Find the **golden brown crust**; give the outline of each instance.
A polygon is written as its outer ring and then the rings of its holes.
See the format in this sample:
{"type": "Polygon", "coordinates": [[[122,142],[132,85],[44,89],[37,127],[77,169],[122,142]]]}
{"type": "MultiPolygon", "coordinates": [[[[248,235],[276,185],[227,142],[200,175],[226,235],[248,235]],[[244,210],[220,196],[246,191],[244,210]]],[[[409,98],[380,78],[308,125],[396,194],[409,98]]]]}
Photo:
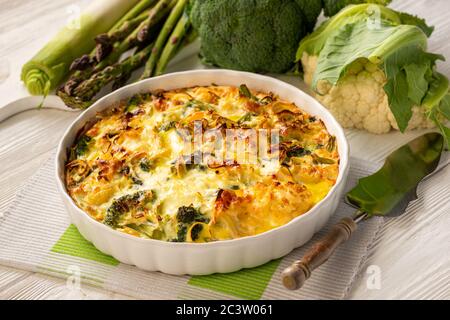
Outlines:
{"type": "Polygon", "coordinates": [[[235,87],[211,86],[188,88],[137,95],[104,113],[98,114],[96,122],[81,132],[70,153],[70,159],[66,165],[66,183],[69,193],[79,207],[96,219],[120,231],[142,237],[176,241],[213,241],[254,235],[282,225],[307,211],[325,196],[336,181],[338,175],[339,155],[335,140],[327,131],[322,121],[307,114],[290,102],[284,101],[271,93],[253,92],[248,97],[235,87]],[[199,125],[203,131],[214,129],[224,136],[232,131],[231,139],[223,142],[217,151],[217,136],[203,136],[199,154],[203,155],[203,163],[192,162],[197,156],[197,152],[186,153],[187,144],[183,135],[192,136],[199,125]],[[185,225],[177,217],[180,208],[194,208],[196,213],[195,222],[185,225]],[[252,151],[262,146],[266,153],[255,162],[243,164],[237,157],[244,155],[247,160],[252,156],[252,151]],[[265,131],[268,135],[279,133],[280,144],[270,145],[270,139],[255,136],[252,129],[265,131]],[[234,150],[229,157],[218,157],[219,152],[231,149],[231,144],[242,142],[249,148],[242,151],[234,150]],[[141,192],[154,194],[151,201],[138,201],[141,192]],[[133,206],[118,206],[130,200],[133,206]],[[201,230],[199,234],[190,233],[201,230]]]}

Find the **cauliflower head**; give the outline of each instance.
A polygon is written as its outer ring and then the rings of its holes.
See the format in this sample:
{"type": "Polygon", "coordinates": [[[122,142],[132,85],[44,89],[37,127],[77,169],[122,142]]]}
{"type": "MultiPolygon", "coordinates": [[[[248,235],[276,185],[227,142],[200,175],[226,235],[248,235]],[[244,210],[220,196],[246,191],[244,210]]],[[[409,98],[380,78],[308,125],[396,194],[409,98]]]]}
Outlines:
{"type": "MultiPolygon", "coordinates": [[[[342,126],[346,128],[352,128],[363,129],[369,132],[377,134],[386,133],[393,129],[399,130],[396,120],[389,107],[388,97],[384,89],[387,79],[385,73],[376,65],[370,62],[366,59],[360,59],[352,63],[345,75],[334,85],[325,80],[319,80],[314,94],[316,99],[322,103],[335,117],[342,126]]],[[[423,128],[431,128],[435,127],[434,122],[429,119],[426,114],[426,109],[419,106],[413,106],[412,111],[412,116],[408,124],[407,130],[423,128]]],[[[318,56],[310,55],[304,51],[301,59],[304,75],[304,80],[308,86],[312,85],[314,74],[317,68],[318,56]]]]}

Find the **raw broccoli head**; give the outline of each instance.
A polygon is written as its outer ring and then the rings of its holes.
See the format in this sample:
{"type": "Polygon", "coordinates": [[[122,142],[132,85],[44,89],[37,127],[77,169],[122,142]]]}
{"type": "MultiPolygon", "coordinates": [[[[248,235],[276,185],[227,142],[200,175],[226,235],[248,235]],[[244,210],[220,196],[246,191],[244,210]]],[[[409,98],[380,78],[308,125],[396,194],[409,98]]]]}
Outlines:
{"type": "Polygon", "coordinates": [[[193,0],[191,12],[191,20],[198,32],[202,42],[201,54],[206,62],[221,67],[263,73],[283,73],[292,67],[299,41],[313,28],[322,7],[322,0],[193,0]]]}

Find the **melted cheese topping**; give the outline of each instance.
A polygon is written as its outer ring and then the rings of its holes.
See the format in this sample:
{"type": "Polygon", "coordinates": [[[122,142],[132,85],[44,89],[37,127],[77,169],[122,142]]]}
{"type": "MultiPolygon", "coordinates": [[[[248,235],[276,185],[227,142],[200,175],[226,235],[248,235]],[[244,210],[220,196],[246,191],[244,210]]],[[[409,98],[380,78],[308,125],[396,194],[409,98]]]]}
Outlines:
{"type": "Polygon", "coordinates": [[[326,196],[338,177],[339,156],[334,137],[329,134],[321,120],[310,116],[293,104],[268,93],[250,91],[245,87],[208,86],[136,95],[106,113],[99,114],[96,123],[80,134],[70,151],[69,160],[66,165],[66,184],[69,193],[77,205],[95,219],[117,230],[140,237],[172,241],[204,242],[236,238],[258,234],[280,226],[305,212],[326,196]],[[260,132],[280,135],[269,145],[270,139],[259,136],[260,132]],[[231,139],[226,139],[231,131],[231,139]],[[199,129],[203,134],[197,135],[199,129]]]}

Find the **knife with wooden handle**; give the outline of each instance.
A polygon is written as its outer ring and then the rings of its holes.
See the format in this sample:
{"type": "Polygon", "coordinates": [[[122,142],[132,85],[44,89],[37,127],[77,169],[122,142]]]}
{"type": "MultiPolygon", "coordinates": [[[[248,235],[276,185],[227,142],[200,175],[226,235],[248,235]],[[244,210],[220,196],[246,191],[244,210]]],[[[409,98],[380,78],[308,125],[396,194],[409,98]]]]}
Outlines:
{"type": "Polygon", "coordinates": [[[291,290],[299,289],[310,276],[312,271],[327,261],[337,247],[342,243],[349,239],[352,233],[356,230],[357,226],[351,217],[345,217],[340,222],[333,226],[329,233],[319,241],[315,243],[311,249],[305,254],[301,260],[296,261],[289,267],[284,270],[282,274],[282,282],[285,287],[291,290]]]}
{"type": "Polygon", "coordinates": [[[403,213],[410,201],[417,198],[416,191],[417,185],[437,168],[444,145],[443,136],[437,133],[428,133],[413,140],[395,151],[388,156],[382,168],[372,175],[359,180],[357,186],[347,193],[346,198],[347,202],[358,209],[353,218],[345,217],[332,227],[329,233],[311,247],[301,259],[296,261],[282,272],[282,283],[287,289],[294,290],[301,288],[313,271],[328,260],[338,246],[349,239],[357,228],[357,223],[375,216],[383,216],[403,213]]]}

